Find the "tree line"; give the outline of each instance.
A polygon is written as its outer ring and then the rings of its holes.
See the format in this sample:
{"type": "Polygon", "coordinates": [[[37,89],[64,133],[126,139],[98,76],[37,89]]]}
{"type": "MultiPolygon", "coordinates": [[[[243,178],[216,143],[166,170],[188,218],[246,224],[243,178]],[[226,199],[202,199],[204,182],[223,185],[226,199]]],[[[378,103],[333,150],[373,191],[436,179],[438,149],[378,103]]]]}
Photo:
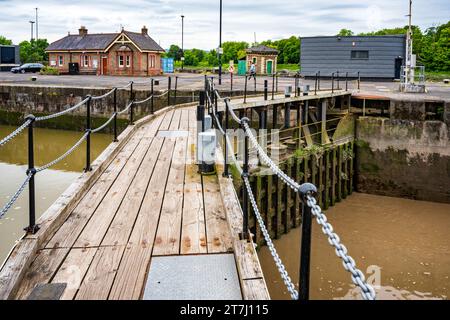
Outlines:
{"type": "MultiPolygon", "coordinates": [[[[450,21],[445,24],[431,27],[423,31],[417,26],[412,26],[413,52],[415,55],[416,53],[418,65],[424,65],[427,71],[450,71],[450,21]]],[[[356,34],[362,36],[396,35],[402,34],[406,34],[409,28],[408,26],[396,28],[384,29],[373,32],[356,34]]],[[[351,36],[355,35],[350,29],[342,29],[338,34],[338,36],[351,36]]]]}
{"type": "MultiPolygon", "coordinates": [[[[450,21],[445,24],[431,27],[423,31],[417,26],[413,26],[413,51],[417,56],[417,60],[420,65],[424,65],[428,71],[450,71],[450,21]]],[[[301,46],[299,37],[293,36],[289,38],[274,41],[269,39],[260,43],[262,44],[279,50],[278,63],[283,64],[299,64],[301,46]]],[[[21,63],[36,62],[43,62],[48,61],[48,55],[44,52],[48,44],[47,39],[38,39],[40,40],[24,41],[19,44],[20,48],[21,63]]],[[[184,50],[184,62],[186,66],[210,67],[218,65],[218,55],[215,49],[208,51],[194,48],[192,49],[184,50]]],[[[251,45],[246,42],[229,41],[222,44],[224,52],[222,58],[222,62],[227,63],[231,61],[237,62],[238,60],[245,59],[246,51],[251,45]]],[[[408,26],[396,28],[384,29],[367,33],[362,33],[356,34],[363,36],[390,35],[407,34],[408,26]]],[[[183,53],[180,47],[176,45],[171,45],[165,56],[180,61],[183,53]]],[[[354,32],[348,29],[343,29],[337,34],[340,36],[354,36],[354,32]]],[[[0,35],[0,44],[11,45],[13,42],[0,35]]]]}

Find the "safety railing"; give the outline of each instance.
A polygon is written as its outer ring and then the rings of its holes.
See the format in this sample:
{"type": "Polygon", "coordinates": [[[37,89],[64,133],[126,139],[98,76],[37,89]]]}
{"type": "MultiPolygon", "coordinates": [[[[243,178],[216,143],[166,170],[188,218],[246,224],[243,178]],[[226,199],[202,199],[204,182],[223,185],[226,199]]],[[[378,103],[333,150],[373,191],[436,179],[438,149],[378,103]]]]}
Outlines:
{"type": "Polygon", "coordinates": [[[134,124],[134,107],[150,102],[150,114],[154,114],[154,99],[168,96],[167,102],[168,106],[173,102],[176,104],[177,100],[177,80],[175,80],[175,92],[174,101],[171,100],[171,79],[169,76],[168,81],[168,90],[156,96],[154,90],[155,80],[151,79],[150,84],[150,93],[148,97],[139,101],[135,100],[134,82],[132,81],[122,87],[116,87],[104,94],[99,96],[94,96],[88,95],[82,101],[67,109],[57,113],[40,117],[36,117],[33,115],[28,115],[25,119],[24,123],[11,133],[0,141],[0,147],[11,141],[27,128],[28,130],[28,167],[25,179],[18,189],[10,199],[0,210],[0,220],[4,217],[28,185],[29,193],[29,223],[25,230],[28,233],[34,234],[40,229],[36,222],[35,181],[36,175],[52,167],[66,158],[82,145],[86,140],[86,163],[84,171],[88,172],[92,170],[91,163],[91,135],[102,131],[113,123],[113,142],[118,142],[118,129],[117,122],[118,116],[123,115],[128,113],[130,126],[134,124]],[[83,107],[86,107],[86,127],[85,132],[79,140],[61,156],[50,162],[38,168],[35,166],[34,143],[34,130],[36,122],[41,122],[57,118],[79,109],[83,107]],[[113,113],[104,124],[94,130],[91,126],[91,110],[93,101],[99,101],[107,98],[112,96],[113,104],[113,113]],[[129,89],[129,102],[123,110],[118,111],[118,99],[117,94],[118,90],[126,90],[129,89]]]}
{"type": "Polygon", "coordinates": [[[326,216],[318,205],[316,199],[317,189],[314,185],[307,183],[300,185],[280,169],[271,159],[259,144],[249,125],[250,120],[245,117],[239,117],[235,112],[230,100],[221,98],[211,79],[206,79],[205,87],[206,97],[205,102],[208,112],[212,117],[215,126],[224,137],[224,176],[229,177],[229,157],[241,175],[244,190],[242,200],[243,223],[241,236],[242,240],[252,241],[249,229],[249,204],[251,205],[253,212],[282,279],[293,300],[309,300],[309,294],[312,216],[315,217],[323,232],[328,238],[329,243],[335,248],[336,255],[343,260],[343,266],[351,275],[352,282],[361,289],[363,300],[374,300],[376,296],[374,289],[366,282],[364,274],[357,268],[354,259],[348,254],[348,250],[341,242],[339,237],[334,231],[326,216]],[[262,163],[269,167],[276,176],[291,189],[298,193],[302,202],[302,237],[300,251],[300,256],[299,291],[295,290],[295,286],[278,254],[262,217],[249,182],[249,163],[250,145],[255,149],[262,163]],[[239,125],[244,132],[244,147],[243,166],[238,162],[228,135],[229,121],[229,115],[239,125]],[[225,105],[224,115],[218,116],[218,101],[223,101],[225,105]],[[222,125],[223,116],[225,116],[224,127],[222,125]]]}

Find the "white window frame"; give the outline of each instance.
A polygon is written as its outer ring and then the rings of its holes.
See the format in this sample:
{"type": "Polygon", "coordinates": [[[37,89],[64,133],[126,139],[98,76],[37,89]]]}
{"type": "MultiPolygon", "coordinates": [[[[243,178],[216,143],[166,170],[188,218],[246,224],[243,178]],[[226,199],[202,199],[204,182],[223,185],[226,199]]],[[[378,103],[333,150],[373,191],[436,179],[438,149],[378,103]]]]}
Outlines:
{"type": "Polygon", "coordinates": [[[84,55],[83,58],[83,67],[87,68],[88,66],[89,68],[89,60],[90,60],[88,55],[84,55]]]}
{"type": "Polygon", "coordinates": [[[118,64],[119,68],[124,68],[125,64],[124,57],[124,55],[119,55],[118,58],[118,64]]]}
{"type": "Polygon", "coordinates": [[[58,66],[61,67],[64,65],[64,57],[63,55],[59,55],[58,58],[58,66]]]}
{"type": "Polygon", "coordinates": [[[131,57],[130,55],[126,55],[126,60],[125,58],[126,62],[126,66],[127,68],[131,67],[131,57]]]}
{"type": "Polygon", "coordinates": [[[149,68],[153,69],[156,68],[156,56],[152,54],[152,55],[149,56],[149,68]]]}

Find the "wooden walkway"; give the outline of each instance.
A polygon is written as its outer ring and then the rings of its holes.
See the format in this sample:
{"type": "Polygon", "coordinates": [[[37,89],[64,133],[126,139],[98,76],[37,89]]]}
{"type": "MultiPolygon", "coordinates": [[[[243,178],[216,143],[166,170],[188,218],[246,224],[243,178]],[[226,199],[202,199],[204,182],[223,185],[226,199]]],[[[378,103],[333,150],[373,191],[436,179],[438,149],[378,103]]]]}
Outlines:
{"type": "MultiPolygon", "coordinates": [[[[212,254],[237,252],[234,248],[238,242],[231,231],[217,176],[200,176],[195,161],[196,110],[191,107],[171,110],[142,125],[132,136],[88,190],[83,194],[66,219],[40,247],[20,281],[12,299],[26,299],[37,285],[53,283],[68,283],[61,299],[103,300],[142,299],[152,257],[161,256],[212,254]]],[[[237,258],[238,270],[254,269],[262,275],[255,251],[246,254],[256,266],[238,266],[246,260],[237,258]]],[[[248,298],[268,298],[265,282],[260,279],[257,293],[242,295],[248,298]]],[[[246,276],[239,272],[241,280],[246,276]]]]}

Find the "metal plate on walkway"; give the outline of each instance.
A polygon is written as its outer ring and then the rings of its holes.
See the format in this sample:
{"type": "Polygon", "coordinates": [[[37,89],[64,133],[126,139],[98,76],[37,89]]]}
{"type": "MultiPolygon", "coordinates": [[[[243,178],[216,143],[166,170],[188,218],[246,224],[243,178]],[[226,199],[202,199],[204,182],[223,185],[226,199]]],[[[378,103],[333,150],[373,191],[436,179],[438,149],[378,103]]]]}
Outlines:
{"type": "Polygon", "coordinates": [[[149,274],[144,294],[144,300],[242,300],[240,285],[236,267],[234,254],[219,254],[217,255],[177,256],[163,257],[156,257],[152,258],[149,274]]]}

